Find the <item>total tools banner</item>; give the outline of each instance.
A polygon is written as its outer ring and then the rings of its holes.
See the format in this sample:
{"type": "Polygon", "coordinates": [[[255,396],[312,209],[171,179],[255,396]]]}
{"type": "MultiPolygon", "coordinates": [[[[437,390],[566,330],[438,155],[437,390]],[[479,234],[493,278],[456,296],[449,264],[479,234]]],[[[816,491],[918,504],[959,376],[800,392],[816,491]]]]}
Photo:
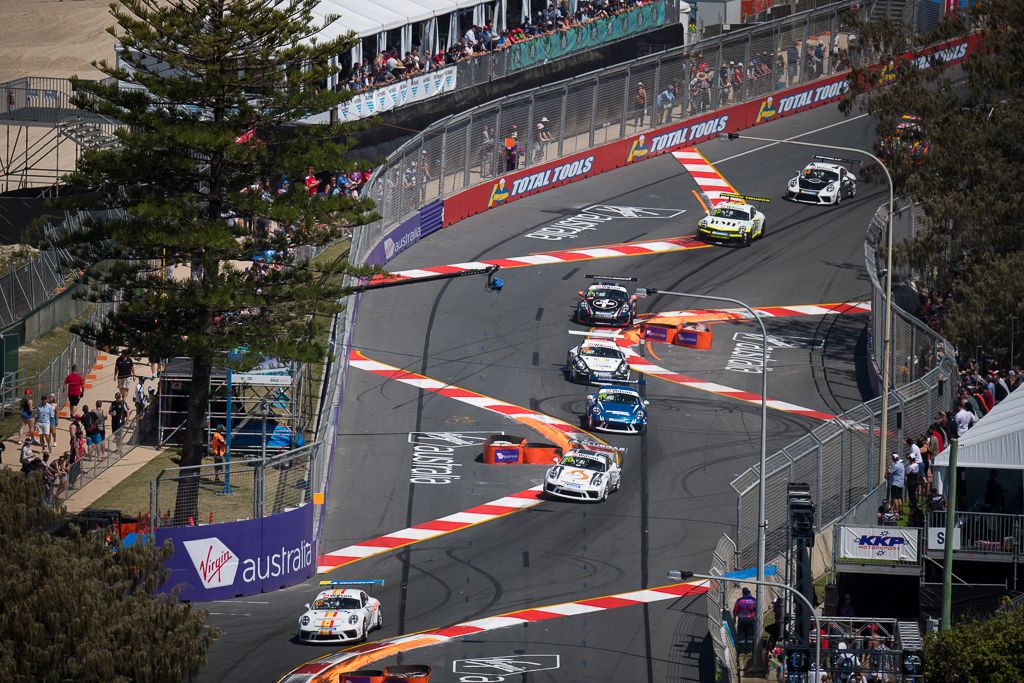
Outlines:
{"type": "MultiPolygon", "coordinates": [[[[813,82],[780,90],[762,98],[684,120],[547,163],[521,170],[513,171],[490,182],[474,186],[445,199],[444,227],[452,225],[468,217],[527,196],[679,149],[695,145],[724,133],[737,132],[780,118],[838,101],[848,90],[848,74],[842,73],[813,82]]],[[[928,68],[940,62],[948,66],[962,61],[980,43],[980,37],[973,36],[928,48],[917,55],[905,55],[915,60],[917,68],[928,68]]]]}
{"type": "Polygon", "coordinates": [[[173,545],[173,554],[165,565],[171,574],[164,586],[165,591],[179,585],[182,589],[178,598],[190,601],[207,601],[261,593],[289,586],[309,578],[315,571],[316,548],[313,533],[313,504],[307,504],[295,509],[260,519],[202,526],[156,529],[156,542],[161,545],[169,540],[173,545]]]}

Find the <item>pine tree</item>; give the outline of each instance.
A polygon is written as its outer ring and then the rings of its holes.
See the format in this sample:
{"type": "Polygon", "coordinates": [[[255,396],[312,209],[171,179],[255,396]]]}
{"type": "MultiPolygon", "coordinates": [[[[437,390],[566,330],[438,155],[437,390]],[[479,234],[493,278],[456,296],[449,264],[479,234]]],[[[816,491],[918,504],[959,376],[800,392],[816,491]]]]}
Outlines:
{"type": "MultiPolygon", "coordinates": [[[[126,347],[136,353],[193,359],[181,465],[196,465],[203,459],[210,377],[215,364],[250,368],[265,357],[304,362],[322,362],[325,351],[317,336],[339,308],[341,274],[368,274],[342,260],[313,266],[299,256],[343,237],[347,229],[372,219],[370,203],[343,196],[312,198],[302,184],[309,167],[337,172],[355,168],[344,156],[352,144],[345,125],[296,123],[331,109],[349,96],[326,88],[327,78],[337,70],[335,57],[351,47],[354,37],[318,42],[312,12],[317,0],[123,0],[112,7],[120,66],[99,62],[94,65],[109,78],[99,83],[74,79],[78,106],[122,122],[117,148],[86,152],[69,182],[96,189],[85,201],[87,208],[122,208],[122,218],[97,223],[63,241],[79,267],[89,266],[89,297],[95,301],[119,301],[113,313],[97,326],[82,325],[75,332],[100,346],[126,347]],[[272,254],[273,266],[256,278],[244,271],[256,254],[272,254]],[[293,190],[278,196],[260,184],[262,179],[290,179],[293,190]],[[169,277],[166,271],[175,263],[184,276],[169,277]]],[[[196,479],[179,482],[176,516],[183,521],[194,514],[196,479]]]]}
{"type": "Polygon", "coordinates": [[[888,69],[855,69],[845,109],[861,107],[878,119],[878,134],[883,138],[892,136],[903,115],[919,116],[920,138],[928,143],[928,152],[919,156],[896,152],[888,158],[898,194],[918,202],[928,220],[918,222],[915,238],[894,254],[913,266],[922,288],[933,288],[953,294],[941,332],[961,348],[983,347],[1001,361],[1008,357],[1012,315],[1018,315],[1024,295],[1024,277],[1020,277],[1020,254],[1024,246],[1024,187],[1018,179],[1024,174],[1024,43],[1019,39],[1024,26],[1024,4],[1016,0],[990,0],[973,8],[973,15],[951,15],[930,34],[907,38],[906,31],[885,21],[860,23],[856,28],[864,48],[878,54],[888,69]],[[900,54],[946,39],[969,36],[973,31],[981,34],[981,46],[957,69],[919,69],[920,64],[899,58],[900,54]]]}
{"type": "Polygon", "coordinates": [[[167,576],[162,564],[171,550],[143,542],[128,548],[108,544],[102,532],[80,533],[75,526],[60,536],[49,532],[58,526],[59,516],[43,505],[43,480],[40,474],[29,476],[3,468],[0,472],[0,597],[3,607],[0,623],[0,680],[16,683],[41,683],[75,681],[156,683],[183,680],[196,674],[205,662],[207,649],[219,632],[206,626],[206,613],[180,602],[172,595],[154,593],[167,576]]]}

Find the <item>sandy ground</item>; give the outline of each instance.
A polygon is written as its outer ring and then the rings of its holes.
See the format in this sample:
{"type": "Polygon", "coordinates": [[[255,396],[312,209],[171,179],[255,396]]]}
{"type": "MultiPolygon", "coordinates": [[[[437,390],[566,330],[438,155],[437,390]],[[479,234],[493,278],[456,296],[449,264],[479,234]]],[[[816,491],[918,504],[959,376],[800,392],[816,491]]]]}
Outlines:
{"type": "Polygon", "coordinates": [[[109,13],[109,0],[0,0],[0,83],[24,76],[68,77],[75,75],[87,78],[102,78],[101,74],[91,66],[91,61],[105,58],[112,61],[114,53],[114,38],[105,32],[114,22],[109,13]]]}

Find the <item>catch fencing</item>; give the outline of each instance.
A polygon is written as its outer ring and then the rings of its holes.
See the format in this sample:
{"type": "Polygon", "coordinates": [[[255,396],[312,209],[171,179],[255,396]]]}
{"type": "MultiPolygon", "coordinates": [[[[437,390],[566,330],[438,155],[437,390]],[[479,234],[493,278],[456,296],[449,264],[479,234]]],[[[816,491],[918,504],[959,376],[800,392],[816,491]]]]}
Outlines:
{"type": "MultiPolygon", "coordinates": [[[[384,234],[430,202],[441,199],[505,173],[504,140],[513,136],[522,151],[517,168],[561,158],[713,109],[757,99],[783,88],[813,81],[839,69],[839,49],[834,50],[829,38],[848,30],[844,22],[850,3],[837,3],[770,23],[740,28],[723,35],[499,99],[433,123],[393,153],[373,175],[364,194],[376,202],[383,219],[361,230],[360,251],[353,250],[353,256],[360,259],[384,234]],[[723,86],[718,74],[731,63],[749,65],[754,60],[763,63],[768,72],[755,78],[744,77],[738,84],[723,86]],[[812,54],[820,38],[823,42],[824,60],[818,63],[812,54]],[[708,82],[707,89],[691,94],[690,82],[708,82]],[[646,106],[637,106],[637,94],[641,83],[646,93],[646,106]],[[671,103],[659,95],[674,86],[677,94],[671,103]],[[797,47],[799,58],[789,64],[790,46],[797,47]]],[[[855,59],[870,59],[870,55],[858,52],[855,59]]]]}
{"type": "MultiPolygon", "coordinates": [[[[706,596],[706,605],[708,617],[708,629],[717,660],[721,664],[732,671],[734,660],[734,644],[730,630],[728,615],[729,611],[727,600],[727,586],[725,581],[712,581],[706,596]]],[[[722,534],[712,555],[712,560],[708,575],[713,576],[722,576],[737,569],[736,561],[737,551],[736,543],[726,534],[722,534]]]]}
{"type": "MultiPolygon", "coordinates": [[[[881,443],[881,397],[856,406],[767,458],[765,506],[766,532],[766,558],[785,552],[788,523],[787,485],[792,482],[808,483],[815,503],[815,529],[818,533],[858,505],[884,478],[882,454],[901,450],[904,436],[916,437],[924,433],[938,411],[951,409],[955,397],[957,372],[954,350],[949,343],[914,316],[893,303],[892,316],[893,358],[887,429],[884,448],[881,443]]],[[[866,267],[872,291],[871,344],[873,362],[881,369],[885,299],[885,290],[879,279],[878,261],[888,213],[886,204],[876,212],[868,229],[865,244],[866,267]]],[[[759,470],[756,464],[731,482],[737,494],[737,542],[741,567],[756,563],[757,549],[759,470]]],[[[894,214],[894,245],[913,237],[916,208],[908,205],[894,214]]]]}

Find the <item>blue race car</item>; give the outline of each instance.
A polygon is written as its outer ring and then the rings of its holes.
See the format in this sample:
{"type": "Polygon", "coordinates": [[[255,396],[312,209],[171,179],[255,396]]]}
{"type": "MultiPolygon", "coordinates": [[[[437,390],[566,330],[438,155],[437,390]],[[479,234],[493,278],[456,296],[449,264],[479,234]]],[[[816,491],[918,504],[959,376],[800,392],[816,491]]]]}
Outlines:
{"type": "Polygon", "coordinates": [[[588,395],[586,412],[584,422],[588,428],[604,432],[645,433],[648,414],[646,408],[649,402],[642,399],[637,390],[626,386],[616,385],[603,386],[596,394],[588,395]]]}

